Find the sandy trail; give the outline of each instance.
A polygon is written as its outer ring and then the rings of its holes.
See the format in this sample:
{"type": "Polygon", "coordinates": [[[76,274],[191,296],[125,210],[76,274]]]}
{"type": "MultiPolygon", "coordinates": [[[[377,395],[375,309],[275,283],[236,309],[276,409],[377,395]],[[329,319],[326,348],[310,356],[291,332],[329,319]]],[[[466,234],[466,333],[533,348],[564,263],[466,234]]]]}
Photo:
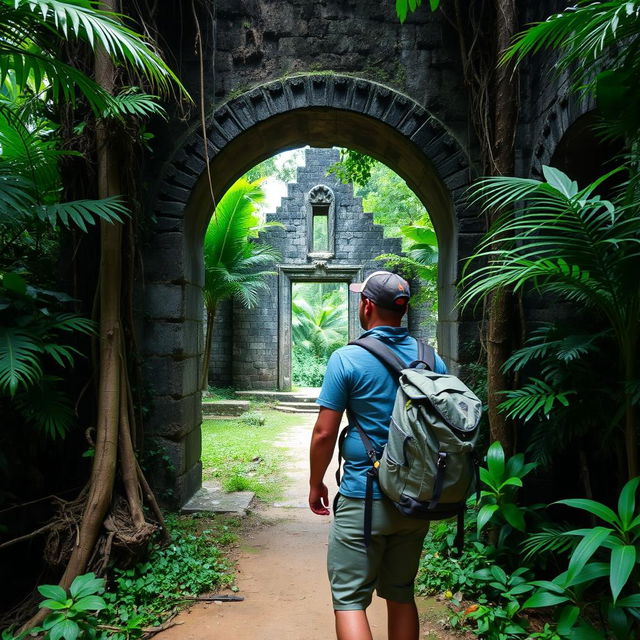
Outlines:
{"type": "MultiPolygon", "coordinates": [[[[307,507],[308,467],[308,446],[315,415],[301,415],[299,424],[286,431],[278,444],[290,450],[292,462],[287,474],[288,479],[283,502],[259,508],[249,522],[254,525],[241,536],[236,585],[245,601],[237,603],[199,604],[180,614],[175,621],[183,623],[156,636],[160,640],[328,640],[334,636],[333,614],[325,565],[328,530],[331,518],[313,515],[307,507]]],[[[384,602],[375,596],[369,611],[374,640],[386,639],[386,615],[384,602]]],[[[332,469],[325,477],[332,497],[335,492],[332,469]]]]}

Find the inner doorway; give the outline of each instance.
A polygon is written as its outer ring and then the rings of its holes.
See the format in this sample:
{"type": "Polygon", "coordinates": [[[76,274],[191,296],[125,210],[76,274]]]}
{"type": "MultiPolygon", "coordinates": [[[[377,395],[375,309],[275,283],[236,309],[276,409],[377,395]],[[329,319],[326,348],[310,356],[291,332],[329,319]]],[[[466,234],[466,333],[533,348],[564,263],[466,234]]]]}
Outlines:
{"type": "Polygon", "coordinates": [[[292,387],[298,388],[321,387],[328,360],[333,351],[347,343],[349,339],[348,320],[348,288],[345,282],[296,282],[292,283],[291,310],[292,339],[291,343],[292,387]]]}

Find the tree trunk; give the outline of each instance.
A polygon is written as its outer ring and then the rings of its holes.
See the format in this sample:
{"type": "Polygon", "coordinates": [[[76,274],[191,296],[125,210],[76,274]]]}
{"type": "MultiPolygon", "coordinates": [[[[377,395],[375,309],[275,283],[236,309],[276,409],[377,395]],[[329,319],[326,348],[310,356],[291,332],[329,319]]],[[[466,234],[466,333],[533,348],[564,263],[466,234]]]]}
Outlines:
{"type": "Polygon", "coordinates": [[[211,309],[207,309],[207,324],[203,358],[200,382],[200,388],[205,392],[208,388],[209,367],[211,355],[213,325],[215,318],[216,309],[215,307],[211,309]]]}
{"type": "MultiPolygon", "coordinates": [[[[507,290],[493,292],[490,298],[488,308],[489,313],[487,334],[488,400],[488,411],[491,441],[497,440],[501,442],[507,456],[514,453],[515,438],[512,425],[497,408],[501,401],[500,392],[509,388],[509,381],[502,369],[510,353],[513,338],[512,305],[512,293],[507,290]]],[[[514,151],[517,117],[517,82],[510,67],[500,64],[496,69],[493,114],[493,137],[491,171],[492,175],[513,175],[515,166],[514,151]]],[[[516,32],[517,25],[516,0],[495,0],[497,47],[496,64],[510,44],[516,32]]],[[[495,222],[497,212],[490,212],[489,221],[490,225],[495,222]]]]}

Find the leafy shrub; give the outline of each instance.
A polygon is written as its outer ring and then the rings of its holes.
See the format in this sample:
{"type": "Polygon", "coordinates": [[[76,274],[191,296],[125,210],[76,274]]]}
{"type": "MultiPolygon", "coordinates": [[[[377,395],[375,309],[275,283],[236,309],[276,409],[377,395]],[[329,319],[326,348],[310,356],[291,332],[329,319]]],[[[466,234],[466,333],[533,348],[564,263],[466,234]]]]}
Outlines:
{"type": "MultiPolygon", "coordinates": [[[[467,599],[478,596],[481,591],[481,586],[475,575],[476,571],[489,566],[491,549],[480,542],[467,542],[460,557],[456,557],[450,554],[456,530],[456,524],[447,522],[432,523],[431,531],[425,540],[423,555],[420,562],[416,583],[416,588],[419,593],[431,595],[449,591],[453,593],[462,592],[467,599]]],[[[475,517],[467,518],[470,527],[475,527],[475,517]]]]}
{"type": "Polygon", "coordinates": [[[105,601],[101,595],[104,591],[106,580],[97,578],[93,572],[75,577],[68,591],[57,585],[42,585],[38,587],[38,592],[45,598],[38,607],[52,610],[40,626],[14,636],[11,630],[6,630],[2,635],[2,640],[19,640],[35,634],[46,640],[74,640],[78,638],[95,639],[106,637],[99,628],[97,614],[107,606],[105,601]]]}
{"type": "Polygon", "coordinates": [[[220,547],[234,539],[226,525],[218,529],[205,528],[200,530],[201,524],[197,518],[183,518],[171,517],[167,523],[174,539],[165,549],[154,548],[146,561],[128,569],[113,569],[109,590],[104,597],[107,604],[105,616],[111,624],[126,627],[134,617],[139,626],[155,625],[162,621],[163,614],[177,604],[186,596],[193,596],[231,584],[233,580],[231,568],[220,547]]]}
{"type": "Polygon", "coordinates": [[[292,369],[292,378],[298,386],[317,387],[322,385],[326,368],[327,359],[324,357],[320,357],[302,347],[294,346],[293,350],[292,369]]]}
{"type": "Polygon", "coordinates": [[[240,420],[245,424],[252,427],[257,427],[264,426],[266,421],[266,416],[262,412],[256,411],[248,411],[240,416],[240,420]]]}

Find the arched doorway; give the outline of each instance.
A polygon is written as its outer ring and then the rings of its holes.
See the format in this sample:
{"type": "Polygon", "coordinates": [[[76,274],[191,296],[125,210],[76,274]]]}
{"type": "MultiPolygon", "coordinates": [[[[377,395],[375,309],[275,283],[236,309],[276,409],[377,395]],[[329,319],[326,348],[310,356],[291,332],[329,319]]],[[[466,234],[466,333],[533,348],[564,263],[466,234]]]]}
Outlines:
{"type": "Polygon", "coordinates": [[[151,326],[144,336],[146,361],[153,399],[147,430],[169,454],[175,473],[174,493],[177,503],[186,500],[200,484],[199,449],[200,399],[197,378],[199,356],[202,351],[201,327],[202,317],[201,290],[203,279],[202,240],[214,204],[239,176],[264,159],[286,149],[309,145],[313,147],[339,146],[362,151],[386,164],[403,178],[429,211],[438,237],[439,253],[439,289],[438,346],[453,371],[464,357],[460,346],[477,340],[477,326],[473,319],[461,322],[456,305],[456,285],[461,261],[470,254],[482,230],[482,219],[462,205],[463,194],[472,177],[468,160],[462,146],[439,122],[413,100],[383,85],[347,76],[321,75],[294,77],[260,86],[222,105],[210,118],[205,140],[197,126],[180,146],[173,159],[167,164],[156,194],[154,214],[161,230],[145,258],[145,310],[151,326]]]}

